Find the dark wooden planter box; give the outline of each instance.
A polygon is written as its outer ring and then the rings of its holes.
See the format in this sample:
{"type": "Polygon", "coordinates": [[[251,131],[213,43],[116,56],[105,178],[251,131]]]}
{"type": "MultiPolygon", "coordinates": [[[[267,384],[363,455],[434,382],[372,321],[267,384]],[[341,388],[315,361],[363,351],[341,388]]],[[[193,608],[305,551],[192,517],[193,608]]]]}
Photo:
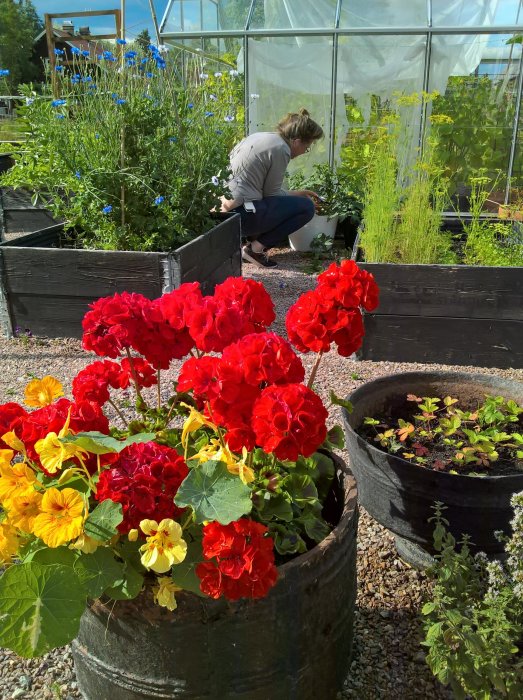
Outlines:
{"type": "Polygon", "coordinates": [[[4,333],[11,337],[18,328],[29,331],[34,335],[50,337],[82,337],[81,321],[88,308],[88,304],[96,299],[125,291],[140,293],[149,298],[156,298],[186,282],[199,281],[205,294],[212,293],[216,284],[224,281],[228,276],[241,276],[240,215],[228,215],[211,230],[172,252],[135,252],[88,250],[58,248],[62,226],[58,225],[0,244],[0,320],[4,333]]]}
{"type": "Polygon", "coordinates": [[[375,313],[365,313],[365,338],[358,355],[359,359],[381,361],[435,363],[484,367],[523,368],[523,269],[519,267],[486,267],[462,265],[443,265],[367,263],[357,260],[357,240],[353,255],[360,267],[372,273],[380,289],[380,303],[375,313]]]}

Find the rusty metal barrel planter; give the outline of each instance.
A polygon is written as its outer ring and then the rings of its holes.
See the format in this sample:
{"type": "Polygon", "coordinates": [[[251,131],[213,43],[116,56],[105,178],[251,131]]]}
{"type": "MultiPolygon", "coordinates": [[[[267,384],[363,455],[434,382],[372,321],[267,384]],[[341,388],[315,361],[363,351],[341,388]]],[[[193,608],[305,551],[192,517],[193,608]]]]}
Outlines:
{"type": "Polygon", "coordinates": [[[428,520],[434,514],[433,507],[435,501],[443,502],[447,508],[443,515],[450,523],[450,531],[458,540],[464,532],[472,536],[472,549],[483,551],[494,558],[503,552],[503,544],[494,536],[496,531],[510,532],[510,521],[514,514],[509,502],[513,494],[523,490],[523,474],[475,477],[430,470],[411,463],[395,455],[387,454],[368,442],[356,432],[366,416],[375,417],[385,414],[395,415],[395,407],[404,404],[406,395],[412,393],[419,396],[442,397],[449,395],[471,406],[482,402],[487,394],[511,399],[523,404],[523,383],[487,375],[446,372],[408,372],[379,378],[364,384],[348,397],[355,407],[352,414],[343,409],[343,418],[351,469],[356,479],[360,503],[378,522],[395,534],[409,562],[422,567],[422,553],[418,559],[413,546],[417,545],[426,553],[433,553],[433,523],[428,520]]]}
{"type": "Polygon", "coordinates": [[[335,529],[312,550],[279,567],[279,580],[267,597],[260,600],[216,601],[190,594],[178,594],[178,609],[171,613],[153,604],[150,592],[146,590],[135,600],[93,604],[83,616],[78,637],[72,644],[79,689],[87,700],[128,700],[170,698],[223,700],[334,700],[348,672],[352,647],[356,584],[357,495],[354,478],[345,472],[340,474],[339,507],[341,517],[335,529]]]}

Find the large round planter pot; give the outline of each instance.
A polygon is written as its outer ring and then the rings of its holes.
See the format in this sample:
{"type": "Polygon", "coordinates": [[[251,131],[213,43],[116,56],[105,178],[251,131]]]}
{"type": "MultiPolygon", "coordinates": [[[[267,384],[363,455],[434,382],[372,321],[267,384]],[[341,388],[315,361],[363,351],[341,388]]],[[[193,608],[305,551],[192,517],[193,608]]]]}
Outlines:
{"type": "Polygon", "coordinates": [[[327,216],[323,216],[315,214],[311,220],[301,228],[289,235],[289,242],[292,250],[300,252],[306,252],[311,250],[311,243],[318,234],[323,234],[332,239],[334,238],[338,221],[337,215],[331,218],[327,216]]]}
{"type": "Polygon", "coordinates": [[[443,515],[450,523],[450,531],[458,540],[464,532],[471,537],[473,551],[482,550],[492,557],[502,553],[504,547],[495,536],[495,531],[511,532],[509,523],[513,516],[510,500],[513,494],[523,490],[523,475],[473,477],[434,471],[412,464],[398,456],[387,454],[365,440],[356,431],[361,425],[365,417],[373,417],[395,411],[395,407],[404,404],[407,393],[430,397],[449,395],[473,406],[484,400],[486,394],[506,397],[523,404],[523,383],[507,380],[492,376],[445,372],[408,372],[380,378],[362,385],[349,398],[355,407],[351,415],[343,409],[343,418],[351,469],[356,478],[360,503],[377,521],[396,535],[401,547],[416,545],[429,554],[433,553],[433,522],[428,521],[434,514],[434,501],[441,501],[447,508],[443,515]]]}
{"type": "Polygon", "coordinates": [[[338,477],[337,509],[341,516],[338,526],[314,549],[279,567],[279,580],[267,597],[261,600],[217,601],[188,594],[178,594],[178,608],[172,613],[153,604],[150,592],[146,590],[136,600],[113,603],[94,602],[83,616],[78,637],[72,644],[79,689],[87,700],[127,700],[167,698],[269,700],[332,700],[341,688],[349,670],[353,633],[353,620],[356,592],[356,567],[357,497],[354,478],[343,471],[338,477]]]}

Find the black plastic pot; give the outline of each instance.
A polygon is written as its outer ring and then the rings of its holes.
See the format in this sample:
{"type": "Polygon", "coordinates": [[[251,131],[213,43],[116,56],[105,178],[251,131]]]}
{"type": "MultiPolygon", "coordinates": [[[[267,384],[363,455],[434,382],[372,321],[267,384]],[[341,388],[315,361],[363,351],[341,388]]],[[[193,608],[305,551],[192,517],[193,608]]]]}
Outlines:
{"type": "MultiPolygon", "coordinates": [[[[433,553],[433,524],[428,519],[434,515],[433,506],[435,501],[443,502],[446,507],[445,516],[450,522],[450,530],[458,540],[464,532],[472,538],[473,549],[485,551],[492,558],[502,553],[503,546],[495,536],[495,531],[511,532],[509,523],[513,515],[510,500],[513,494],[523,490],[523,475],[473,477],[434,471],[412,464],[397,456],[384,453],[356,433],[365,417],[373,417],[384,413],[405,402],[406,393],[432,397],[449,395],[473,406],[483,401],[486,394],[506,397],[523,404],[523,383],[486,375],[444,372],[408,372],[380,378],[365,384],[356,390],[349,398],[354,405],[352,415],[343,409],[343,418],[351,469],[356,478],[360,502],[373,518],[396,535],[404,552],[416,544],[427,553],[433,553]]],[[[408,561],[416,557],[405,554],[408,561]]]]}
{"type": "Polygon", "coordinates": [[[219,700],[334,700],[348,673],[351,655],[356,588],[357,495],[353,476],[342,473],[338,493],[338,514],[342,511],[339,523],[329,536],[309,552],[279,567],[279,580],[266,598],[232,603],[184,594],[177,596],[178,608],[172,613],[153,604],[148,590],[134,600],[125,602],[93,603],[83,616],[78,637],[72,645],[79,688],[86,700],[128,700],[168,698],[219,700]]]}

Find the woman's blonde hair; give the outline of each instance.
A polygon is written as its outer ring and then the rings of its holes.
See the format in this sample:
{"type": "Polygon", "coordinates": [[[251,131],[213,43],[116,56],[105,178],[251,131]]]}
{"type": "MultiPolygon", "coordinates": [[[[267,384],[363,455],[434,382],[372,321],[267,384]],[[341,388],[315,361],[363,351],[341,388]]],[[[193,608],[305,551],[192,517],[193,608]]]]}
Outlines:
{"type": "Polygon", "coordinates": [[[305,108],[301,108],[297,113],[287,113],[280,121],[277,126],[277,131],[285,140],[290,141],[294,139],[299,139],[303,141],[316,141],[324,136],[323,128],[310,117],[309,113],[305,108]]]}

